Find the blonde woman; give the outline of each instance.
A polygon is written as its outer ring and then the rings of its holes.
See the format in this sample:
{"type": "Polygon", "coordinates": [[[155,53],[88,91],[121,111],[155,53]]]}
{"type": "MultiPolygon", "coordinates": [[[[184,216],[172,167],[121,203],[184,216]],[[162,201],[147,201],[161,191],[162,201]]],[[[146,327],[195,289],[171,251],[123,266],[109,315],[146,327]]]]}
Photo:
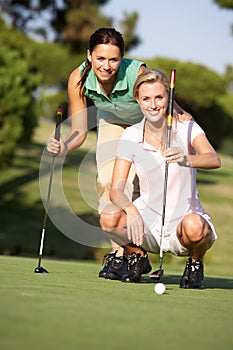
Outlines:
{"type": "Polygon", "coordinates": [[[158,70],[148,70],[138,76],[134,88],[134,96],[138,103],[144,116],[141,122],[127,128],[123,133],[118,145],[110,195],[112,202],[116,205],[111,207],[106,211],[102,226],[109,237],[123,247],[129,256],[125,255],[123,265],[127,266],[126,271],[120,280],[138,283],[148,264],[147,252],[158,254],[160,249],[160,240],[162,213],[165,162],[169,163],[165,222],[163,240],[163,251],[180,256],[189,256],[180,282],[180,288],[201,288],[203,277],[203,258],[206,252],[212,245],[217,237],[212,223],[209,216],[204,210],[198,198],[196,182],[196,168],[207,169],[219,168],[221,164],[218,156],[208,140],[204,132],[195,121],[178,122],[176,105],[174,109],[174,113],[170,148],[166,150],[166,124],[169,89],[169,82],[165,74],[158,70]],[[124,190],[128,175],[133,163],[140,183],[140,195],[134,202],[125,194],[124,190]],[[110,224],[112,215],[114,218],[114,226],[110,224]]]}

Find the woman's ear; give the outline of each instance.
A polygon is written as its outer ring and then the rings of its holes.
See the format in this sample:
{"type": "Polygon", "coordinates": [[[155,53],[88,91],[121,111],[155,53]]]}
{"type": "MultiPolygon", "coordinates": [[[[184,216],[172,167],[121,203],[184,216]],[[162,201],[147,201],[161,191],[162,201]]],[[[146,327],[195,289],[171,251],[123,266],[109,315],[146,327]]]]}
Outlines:
{"type": "Polygon", "coordinates": [[[87,50],[87,57],[88,61],[92,62],[91,61],[91,55],[90,50],[87,50]]]}

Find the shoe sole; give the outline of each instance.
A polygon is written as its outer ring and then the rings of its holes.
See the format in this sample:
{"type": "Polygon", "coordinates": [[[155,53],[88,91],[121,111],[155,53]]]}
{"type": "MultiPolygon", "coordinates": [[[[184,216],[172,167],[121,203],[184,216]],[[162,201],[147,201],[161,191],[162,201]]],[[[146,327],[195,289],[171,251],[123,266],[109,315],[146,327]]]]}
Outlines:
{"type": "Polygon", "coordinates": [[[101,278],[105,278],[106,277],[106,273],[99,273],[98,277],[101,278]]]}
{"type": "Polygon", "coordinates": [[[136,280],[132,279],[129,277],[128,277],[124,279],[121,279],[122,282],[127,283],[139,283],[141,280],[141,278],[136,280]]]}
{"type": "Polygon", "coordinates": [[[114,280],[121,280],[121,277],[113,273],[107,273],[105,279],[114,280]]]}

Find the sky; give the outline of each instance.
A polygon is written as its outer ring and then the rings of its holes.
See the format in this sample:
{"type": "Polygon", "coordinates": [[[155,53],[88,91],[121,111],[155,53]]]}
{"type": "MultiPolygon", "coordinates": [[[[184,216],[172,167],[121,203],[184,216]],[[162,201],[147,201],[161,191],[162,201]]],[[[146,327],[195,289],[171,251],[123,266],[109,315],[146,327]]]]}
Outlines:
{"type": "Polygon", "coordinates": [[[107,5],[102,7],[103,13],[113,18],[113,26],[120,31],[119,20],[123,18],[123,14],[125,11],[129,13],[136,11],[139,15],[136,31],[142,42],[127,54],[135,58],[142,59],[160,57],[177,59],[182,62],[191,62],[201,64],[215,71],[220,74],[224,73],[227,64],[233,65],[233,37],[231,34],[231,26],[233,23],[233,11],[221,8],[211,0],[110,0],[107,5]]]}

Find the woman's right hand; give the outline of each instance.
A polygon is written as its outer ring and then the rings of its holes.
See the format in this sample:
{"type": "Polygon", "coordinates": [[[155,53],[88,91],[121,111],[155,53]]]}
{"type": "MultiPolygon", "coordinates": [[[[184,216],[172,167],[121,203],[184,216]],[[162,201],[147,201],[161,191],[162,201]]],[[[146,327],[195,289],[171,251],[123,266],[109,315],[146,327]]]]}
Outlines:
{"type": "Polygon", "coordinates": [[[55,156],[59,155],[60,156],[66,153],[66,150],[67,148],[61,137],[59,141],[54,138],[55,137],[50,137],[47,144],[47,149],[50,154],[55,156]]]}
{"type": "Polygon", "coordinates": [[[144,234],[146,234],[145,229],[144,223],[142,218],[136,207],[131,203],[132,204],[128,205],[125,211],[127,215],[127,235],[129,240],[134,244],[138,246],[142,246],[144,234]]]}

